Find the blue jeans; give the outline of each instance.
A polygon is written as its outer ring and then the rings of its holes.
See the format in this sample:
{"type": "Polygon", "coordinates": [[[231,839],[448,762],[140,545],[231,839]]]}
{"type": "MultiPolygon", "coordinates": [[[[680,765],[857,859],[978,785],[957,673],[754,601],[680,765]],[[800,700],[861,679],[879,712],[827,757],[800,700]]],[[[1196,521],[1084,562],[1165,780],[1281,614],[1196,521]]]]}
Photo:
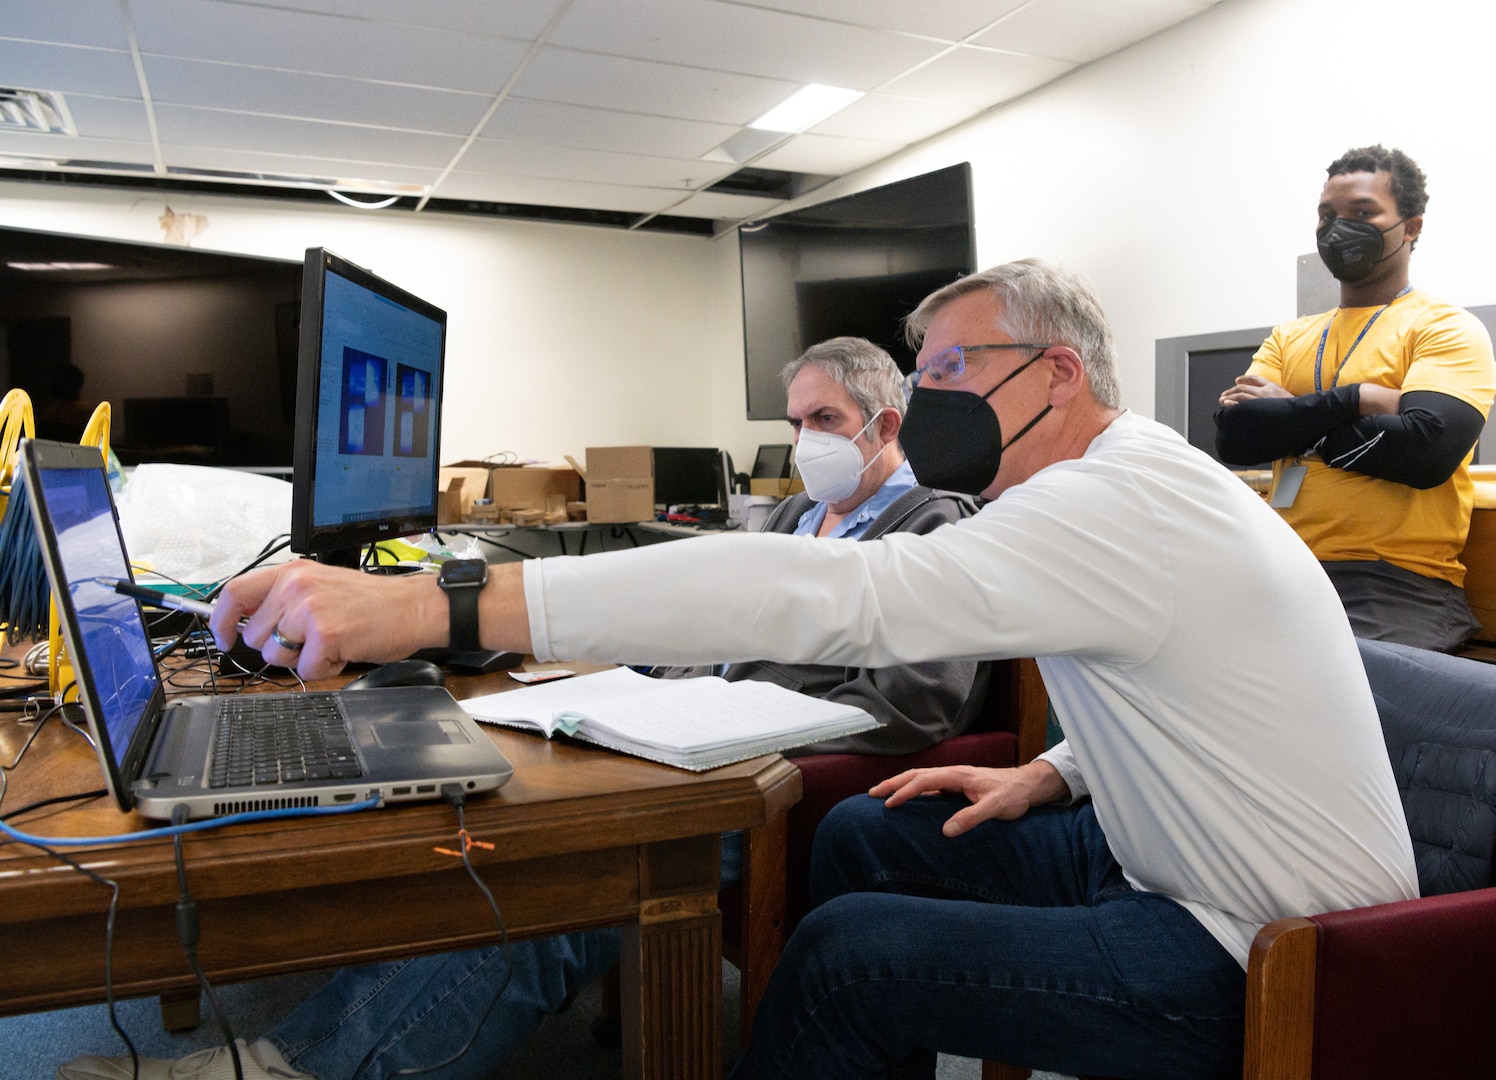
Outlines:
{"type": "MultiPolygon", "coordinates": [[[[499,946],[343,969],[265,1035],[293,1067],[325,1080],[384,1080],[403,1069],[421,1068],[440,1062],[457,1052],[483,1021],[471,1048],[451,1066],[422,1075],[430,1080],[464,1080],[487,1077],[501,1060],[581,987],[618,964],[621,934],[614,928],[510,943],[512,972],[499,946]]],[[[730,833],[722,837],[722,884],[741,879],[742,833],[730,833]]]]}
{"type": "Polygon", "coordinates": [[[812,864],[812,911],[794,932],[757,1012],[750,1044],[730,1078],[934,1076],[934,1051],[1060,1072],[1168,1080],[1241,1076],[1245,975],[1238,963],[1184,908],[1168,898],[1131,889],[1112,856],[1090,806],[1039,808],[1014,821],[989,821],[952,840],[939,827],[963,802],[943,797],[919,798],[891,811],[879,800],[857,795],[836,807],[817,831],[812,864]]]}

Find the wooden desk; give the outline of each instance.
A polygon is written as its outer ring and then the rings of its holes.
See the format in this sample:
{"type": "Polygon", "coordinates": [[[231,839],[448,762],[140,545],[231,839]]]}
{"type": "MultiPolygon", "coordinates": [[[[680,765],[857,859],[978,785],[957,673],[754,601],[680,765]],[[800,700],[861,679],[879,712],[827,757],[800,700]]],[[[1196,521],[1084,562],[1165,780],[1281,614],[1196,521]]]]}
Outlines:
{"type": "MultiPolygon", "coordinates": [[[[717,905],[719,832],[762,825],[779,817],[800,795],[800,772],[777,755],[695,774],[591,748],[485,727],[515,766],[514,778],[495,795],[474,798],[465,809],[470,834],[497,846],[492,852],[473,849],[473,862],[500,906],[511,937],[522,938],[614,925],[623,926],[624,1056],[626,1077],[718,1077],[720,1070],[721,926],[717,905]]],[[[492,944],[499,939],[491,912],[458,860],[432,850],[455,845],[455,813],[437,802],[340,816],[243,825],[186,837],[186,864],[201,923],[200,959],[211,980],[228,981],[492,944]]],[[[109,891],[25,844],[0,843],[0,1015],[103,1001],[104,930],[109,891]]],[[[120,998],[190,991],[195,984],[177,943],[173,911],[178,892],[169,840],[70,851],[79,861],[121,885],[114,951],[114,991],[120,998]]],[[[96,757],[79,736],[54,720],[39,734],[21,767],[12,773],[5,807],[102,786],[96,757]]],[[[140,830],[150,824],[102,798],[80,806],[40,811],[12,824],[38,835],[91,836],[140,830]]],[[[27,734],[6,715],[0,718],[0,759],[10,762],[27,734]]],[[[477,692],[479,681],[458,679],[453,693],[477,692]]]]}

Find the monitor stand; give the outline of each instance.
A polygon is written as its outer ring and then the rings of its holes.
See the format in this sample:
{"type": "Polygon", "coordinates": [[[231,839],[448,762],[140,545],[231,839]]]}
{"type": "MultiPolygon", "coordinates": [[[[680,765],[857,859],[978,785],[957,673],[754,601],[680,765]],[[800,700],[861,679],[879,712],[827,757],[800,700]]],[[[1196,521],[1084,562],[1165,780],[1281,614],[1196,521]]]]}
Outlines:
{"type": "Polygon", "coordinates": [[[426,660],[461,674],[488,674],[513,668],[523,661],[524,655],[516,652],[485,650],[453,652],[445,648],[430,648],[417,651],[412,658],[426,660]]]}

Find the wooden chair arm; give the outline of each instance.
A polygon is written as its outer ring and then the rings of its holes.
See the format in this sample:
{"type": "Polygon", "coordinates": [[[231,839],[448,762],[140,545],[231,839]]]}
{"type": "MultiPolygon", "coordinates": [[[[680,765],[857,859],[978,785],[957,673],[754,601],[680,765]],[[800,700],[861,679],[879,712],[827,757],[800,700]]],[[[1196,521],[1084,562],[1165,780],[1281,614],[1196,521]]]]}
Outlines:
{"type": "Polygon", "coordinates": [[[1250,949],[1247,982],[1243,1080],[1309,1080],[1312,1071],[1315,995],[1315,968],[1319,929],[1308,919],[1295,917],[1275,921],[1258,932],[1250,949]]]}

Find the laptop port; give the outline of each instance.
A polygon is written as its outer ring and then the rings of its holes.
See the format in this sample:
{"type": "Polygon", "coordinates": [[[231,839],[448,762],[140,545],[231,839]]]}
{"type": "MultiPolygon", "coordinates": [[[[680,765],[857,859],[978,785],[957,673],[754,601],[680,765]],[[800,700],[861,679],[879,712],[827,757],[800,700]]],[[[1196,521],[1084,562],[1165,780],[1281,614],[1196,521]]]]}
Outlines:
{"type": "Polygon", "coordinates": [[[355,798],[355,793],[339,793],[334,795],[334,802],[339,803],[353,802],[355,798]]]}
{"type": "Polygon", "coordinates": [[[434,793],[436,789],[434,784],[427,785],[418,785],[416,789],[418,794],[429,794],[434,793]]]}
{"type": "Polygon", "coordinates": [[[391,793],[392,796],[408,796],[411,792],[411,786],[400,786],[392,788],[391,793]]]}

